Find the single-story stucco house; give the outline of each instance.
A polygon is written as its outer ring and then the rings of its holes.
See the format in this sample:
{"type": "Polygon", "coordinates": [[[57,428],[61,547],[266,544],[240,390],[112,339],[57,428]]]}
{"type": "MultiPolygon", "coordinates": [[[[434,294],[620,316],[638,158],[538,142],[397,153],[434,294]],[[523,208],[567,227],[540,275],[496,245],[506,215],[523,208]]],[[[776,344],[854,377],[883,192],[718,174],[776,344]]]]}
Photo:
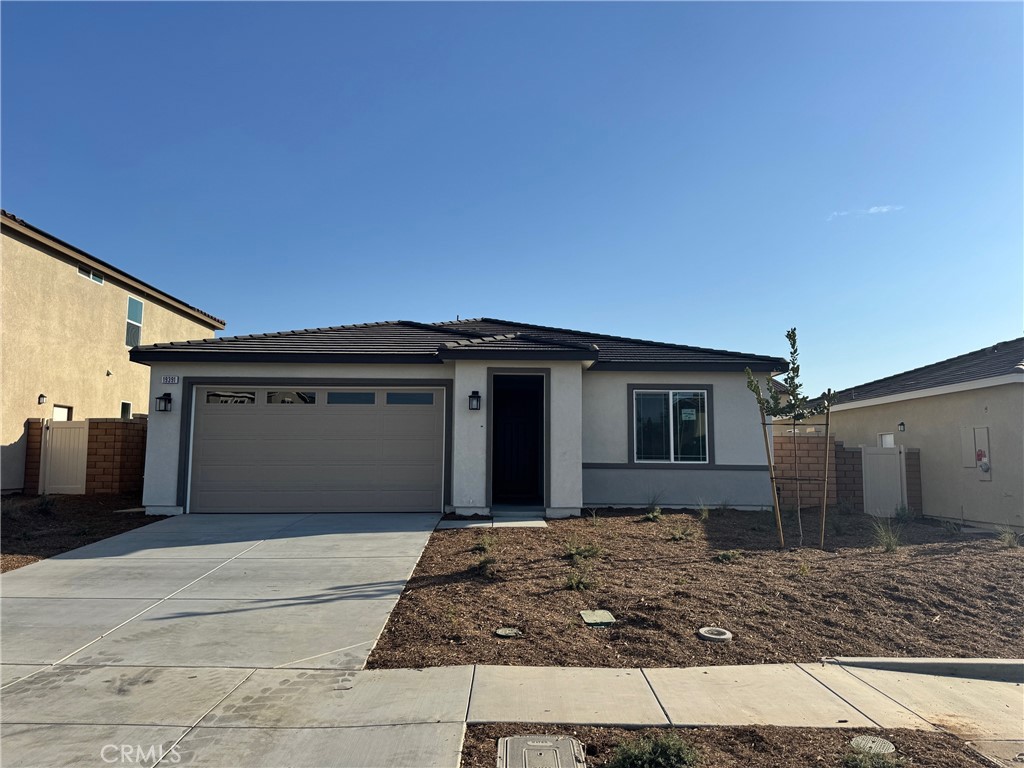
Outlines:
{"type": "Polygon", "coordinates": [[[759,413],[745,380],[746,367],[762,376],[787,369],[781,358],[633,339],[484,318],[437,323],[396,321],[152,345],[133,349],[130,359],[150,366],[154,407],[148,430],[144,503],[150,513],[348,512],[448,511],[470,516],[510,508],[542,511],[551,517],[573,515],[590,506],[643,506],[656,499],[661,505],[692,506],[702,503],[754,509],[773,504],[759,413]]]}
{"type": "Polygon", "coordinates": [[[1024,336],[925,366],[837,392],[831,416],[832,432],[848,446],[919,448],[923,508],[917,511],[927,516],[986,527],[1009,527],[1024,531],[1024,336]]]}

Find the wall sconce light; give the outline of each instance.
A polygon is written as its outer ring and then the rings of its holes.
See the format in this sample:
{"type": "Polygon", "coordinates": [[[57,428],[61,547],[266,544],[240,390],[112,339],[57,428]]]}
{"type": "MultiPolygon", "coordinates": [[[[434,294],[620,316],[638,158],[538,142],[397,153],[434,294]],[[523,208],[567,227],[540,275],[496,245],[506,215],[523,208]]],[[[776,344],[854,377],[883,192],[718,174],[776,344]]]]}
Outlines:
{"type": "Polygon", "coordinates": [[[906,428],[906,427],[905,423],[901,421],[898,425],[898,431],[902,433],[903,432],[905,432],[906,428]]]}
{"type": "Polygon", "coordinates": [[[39,394],[37,399],[37,403],[40,405],[44,404],[47,402],[47,398],[45,394],[39,394]]]}
{"type": "Polygon", "coordinates": [[[161,412],[170,412],[172,409],[172,395],[169,393],[165,393],[155,398],[156,407],[156,411],[161,412]]]}
{"type": "Polygon", "coordinates": [[[481,403],[482,399],[479,391],[473,390],[468,398],[469,406],[469,410],[474,411],[479,411],[481,408],[481,403]]]}

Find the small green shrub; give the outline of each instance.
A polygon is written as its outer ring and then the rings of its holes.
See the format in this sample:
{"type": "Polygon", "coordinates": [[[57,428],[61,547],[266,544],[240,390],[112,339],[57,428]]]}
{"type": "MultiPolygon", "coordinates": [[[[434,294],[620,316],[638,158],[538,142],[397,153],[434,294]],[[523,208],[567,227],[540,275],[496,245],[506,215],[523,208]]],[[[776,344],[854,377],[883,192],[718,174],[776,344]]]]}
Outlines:
{"type": "Polygon", "coordinates": [[[809,576],[811,572],[809,564],[801,559],[799,566],[798,566],[796,575],[800,577],[805,577],[809,576]]]}
{"type": "Polygon", "coordinates": [[[587,508],[587,512],[590,517],[592,525],[599,526],[601,522],[598,516],[598,510],[595,508],[587,508]]]}
{"type": "Polygon", "coordinates": [[[960,521],[952,520],[944,520],[942,523],[942,527],[945,533],[951,536],[959,536],[962,532],[962,524],[960,521]]]}
{"type": "Polygon", "coordinates": [[[568,542],[565,547],[565,553],[568,558],[572,560],[574,564],[580,561],[597,557],[602,554],[602,550],[596,544],[590,543],[583,544],[574,539],[568,542]]]}
{"type": "Polygon", "coordinates": [[[640,738],[622,742],[617,747],[611,759],[607,764],[608,768],[685,768],[698,765],[699,754],[695,748],[675,734],[667,733],[666,734],[640,738]]]}
{"type": "Polygon", "coordinates": [[[1018,548],[1020,544],[1021,535],[1009,527],[999,527],[997,537],[1001,544],[1007,548],[1018,548]]]}
{"type": "Polygon", "coordinates": [[[485,534],[475,543],[471,549],[473,552],[486,554],[491,551],[497,543],[496,537],[489,534],[485,534]]]}
{"type": "Polygon", "coordinates": [[[480,577],[490,580],[498,580],[498,574],[496,568],[497,561],[494,557],[486,556],[480,559],[476,566],[476,571],[480,577]]]}
{"type": "Polygon", "coordinates": [[[643,520],[650,522],[659,522],[663,513],[660,507],[648,508],[647,513],[643,516],[643,520]]]}
{"type": "Polygon", "coordinates": [[[677,542],[680,541],[688,541],[693,539],[695,534],[691,525],[688,522],[686,525],[674,528],[669,537],[669,541],[677,542]]]}
{"type": "Polygon", "coordinates": [[[699,519],[703,522],[708,520],[710,515],[710,508],[704,503],[702,499],[699,499],[698,506],[698,515],[699,519]]]}
{"type": "Polygon", "coordinates": [[[914,519],[914,510],[905,504],[900,504],[895,509],[895,520],[902,522],[908,522],[914,519]]]}
{"type": "Polygon", "coordinates": [[[589,568],[581,567],[577,567],[572,569],[566,577],[565,589],[571,591],[579,591],[588,590],[594,587],[596,583],[589,568]]]}
{"type": "Polygon", "coordinates": [[[726,550],[719,553],[713,558],[715,562],[722,563],[728,563],[742,559],[743,555],[741,551],[737,550],[726,550]]]}
{"type": "Polygon", "coordinates": [[[858,751],[851,751],[844,756],[841,763],[842,768],[898,768],[904,765],[904,761],[899,757],[892,754],[888,754],[870,753],[858,751]]]}
{"type": "Polygon", "coordinates": [[[875,545],[887,553],[895,552],[901,544],[902,525],[895,524],[888,518],[875,518],[871,525],[872,537],[875,545]]]}

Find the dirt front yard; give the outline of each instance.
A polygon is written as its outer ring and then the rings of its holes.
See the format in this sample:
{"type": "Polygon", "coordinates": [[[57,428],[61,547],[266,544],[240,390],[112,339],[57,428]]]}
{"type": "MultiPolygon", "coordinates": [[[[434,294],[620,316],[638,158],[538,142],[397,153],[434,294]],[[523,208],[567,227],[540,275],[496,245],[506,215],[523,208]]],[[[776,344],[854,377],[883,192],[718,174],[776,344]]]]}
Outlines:
{"type": "Polygon", "coordinates": [[[144,512],[127,510],[139,507],[140,499],[134,495],[54,495],[41,497],[16,495],[0,499],[0,572],[5,572],[162,519],[162,516],[147,516],[144,512]]]}
{"type": "MultiPolygon", "coordinates": [[[[435,531],[369,661],[371,669],[466,664],[620,667],[689,666],[813,661],[828,656],[1019,657],[1019,628],[1024,625],[1024,549],[1008,547],[992,537],[970,537],[927,522],[904,523],[897,551],[886,552],[874,544],[871,517],[852,513],[832,515],[827,524],[826,552],[810,546],[778,551],[772,513],[710,510],[705,521],[695,511],[666,512],[652,521],[641,511],[599,511],[596,516],[549,522],[549,528],[484,528],[435,531]],[[609,628],[587,628],[578,613],[585,609],[608,609],[618,621],[609,628]],[[731,643],[708,643],[696,638],[698,628],[720,626],[735,635],[731,643]],[[517,627],[522,636],[505,639],[494,635],[499,627],[517,627]]],[[[805,544],[817,542],[818,515],[804,513],[805,544]]],[[[796,544],[795,517],[786,518],[787,544],[796,544]]]]}
{"type": "Polygon", "coordinates": [[[698,756],[698,765],[719,768],[794,768],[889,765],[922,768],[986,768],[991,765],[951,735],[907,730],[863,730],[784,728],[763,726],[753,727],[631,730],[616,728],[523,724],[468,726],[463,749],[462,768],[493,768],[497,754],[497,738],[516,735],[553,734],[573,736],[583,742],[588,766],[602,766],[611,763],[618,744],[634,742],[645,737],[677,736],[694,748],[698,756]],[[892,762],[856,762],[849,740],[863,733],[888,739],[898,748],[892,762]]]}

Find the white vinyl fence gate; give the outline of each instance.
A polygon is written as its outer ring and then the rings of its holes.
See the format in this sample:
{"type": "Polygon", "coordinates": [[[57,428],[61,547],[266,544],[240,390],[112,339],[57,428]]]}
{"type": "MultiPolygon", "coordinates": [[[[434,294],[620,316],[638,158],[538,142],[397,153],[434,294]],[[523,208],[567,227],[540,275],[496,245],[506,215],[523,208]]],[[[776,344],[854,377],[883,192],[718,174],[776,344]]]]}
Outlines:
{"type": "Polygon", "coordinates": [[[863,479],[864,511],[876,517],[894,517],[899,509],[907,506],[906,455],[903,446],[885,448],[864,447],[862,451],[863,463],[863,479]]]}
{"type": "Polygon", "coordinates": [[[44,423],[43,432],[40,489],[43,494],[84,494],[86,489],[87,451],[88,447],[88,421],[58,421],[48,420],[44,423]]]}

